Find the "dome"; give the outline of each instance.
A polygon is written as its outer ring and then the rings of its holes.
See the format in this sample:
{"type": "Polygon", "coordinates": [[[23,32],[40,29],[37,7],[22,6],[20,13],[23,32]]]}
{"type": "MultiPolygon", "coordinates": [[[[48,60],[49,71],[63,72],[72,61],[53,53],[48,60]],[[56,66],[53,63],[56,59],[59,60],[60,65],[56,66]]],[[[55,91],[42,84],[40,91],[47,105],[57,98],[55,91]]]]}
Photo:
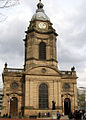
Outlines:
{"type": "Polygon", "coordinates": [[[50,21],[49,17],[44,13],[42,12],[38,12],[34,14],[31,20],[31,21],[38,20],[50,21]]]}
{"type": "Polygon", "coordinates": [[[38,9],[37,9],[35,14],[33,15],[31,21],[37,20],[50,21],[49,17],[46,15],[43,9],[43,5],[44,6],[40,1],[37,5],[38,9]]]}

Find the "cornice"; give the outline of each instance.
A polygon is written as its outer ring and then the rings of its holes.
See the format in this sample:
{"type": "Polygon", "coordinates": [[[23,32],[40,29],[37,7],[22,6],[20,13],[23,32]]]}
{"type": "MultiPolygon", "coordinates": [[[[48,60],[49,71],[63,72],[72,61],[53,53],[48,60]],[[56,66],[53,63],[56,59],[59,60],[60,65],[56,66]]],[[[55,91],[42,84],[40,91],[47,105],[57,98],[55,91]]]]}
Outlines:
{"type": "Polygon", "coordinates": [[[26,61],[31,60],[43,61],[54,61],[58,63],[59,62],[55,59],[51,59],[45,60],[40,60],[36,58],[32,57],[33,58],[27,58],[26,61]]]}
{"type": "Polygon", "coordinates": [[[26,31],[24,32],[27,33],[27,34],[31,32],[35,32],[34,31],[41,34],[52,34],[52,33],[56,35],[57,36],[59,35],[54,31],[56,30],[52,29],[47,31],[40,31],[34,28],[30,29],[29,29],[26,31]]]}

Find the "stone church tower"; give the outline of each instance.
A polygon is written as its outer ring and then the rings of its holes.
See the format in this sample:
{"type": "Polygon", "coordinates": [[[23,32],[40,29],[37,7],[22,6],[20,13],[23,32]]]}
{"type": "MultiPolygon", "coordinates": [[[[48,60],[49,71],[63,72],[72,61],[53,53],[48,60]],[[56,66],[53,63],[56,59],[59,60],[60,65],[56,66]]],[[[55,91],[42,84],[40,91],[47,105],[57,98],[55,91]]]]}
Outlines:
{"type": "Polygon", "coordinates": [[[43,9],[43,5],[40,1],[37,5],[37,9],[35,14],[33,15],[28,28],[26,32],[26,37],[24,41],[25,43],[25,62],[24,69],[22,69],[8,68],[6,63],[3,73],[4,94],[3,100],[3,104],[2,115],[6,113],[14,116],[18,116],[21,113],[26,116],[39,115],[37,114],[41,113],[41,115],[50,114],[51,117],[53,109],[62,113],[64,112],[65,115],[69,114],[70,111],[75,112],[73,111],[77,109],[77,84],[76,80],[77,78],[75,70],[75,67],[71,68],[71,71],[61,71],[58,69],[58,65],[56,49],[56,44],[57,38],[56,38],[58,35],[53,27],[51,22],[47,15],[45,13],[43,9]]]}

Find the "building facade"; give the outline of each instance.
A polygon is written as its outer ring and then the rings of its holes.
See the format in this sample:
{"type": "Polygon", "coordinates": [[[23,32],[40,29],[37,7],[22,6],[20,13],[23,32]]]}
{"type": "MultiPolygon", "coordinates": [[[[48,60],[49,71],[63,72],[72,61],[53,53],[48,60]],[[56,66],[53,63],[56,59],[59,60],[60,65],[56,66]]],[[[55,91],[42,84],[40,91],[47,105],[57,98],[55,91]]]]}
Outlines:
{"type": "Polygon", "coordinates": [[[30,116],[31,115],[37,115],[40,113],[50,113],[51,116],[52,114],[53,109],[62,113],[64,112],[65,115],[70,114],[68,113],[77,109],[77,78],[75,68],[71,68],[71,71],[61,71],[58,69],[58,65],[56,49],[56,45],[57,37],[58,35],[53,27],[51,22],[49,18],[45,13],[43,9],[43,5],[40,1],[37,5],[37,9],[35,14],[33,15],[28,28],[26,32],[26,37],[24,41],[25,45],[25,62],[24,69],[20,69],[8,68],[6,63],[4,68],[3,75],[4,91],[3,104],[2,115],[7,113],[8,114],[12,114],[10,115],[16,116],[20,113],[22,113],[22,115],[30,116]]]}

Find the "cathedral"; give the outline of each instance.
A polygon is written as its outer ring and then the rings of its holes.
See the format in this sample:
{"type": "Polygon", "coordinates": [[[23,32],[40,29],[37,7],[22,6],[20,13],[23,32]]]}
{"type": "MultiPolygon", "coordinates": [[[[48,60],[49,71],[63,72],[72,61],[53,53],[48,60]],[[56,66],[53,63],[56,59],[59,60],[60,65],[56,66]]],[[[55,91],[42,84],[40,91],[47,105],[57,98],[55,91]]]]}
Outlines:
{"type": "Polygon", "coordinates": [[[58,36],[58,35],[52,25],[53,25],[50,20],[48,16],[46,15],[44,10],[43,7],[44,6],[41,1],[38,2],[36,12],[32,17],[32,18],[26,32],[26,36],[24,40],[25,48],[25,59],[24,68],[22,69],[8,68],[7,63],[5,63],[5,65],[2,76],[3,78],[3,85],[4,85],[3,89],[4,93],[3,100],[2,115],[7,114],[13,116],[19,116],[17,115],[21,114],[24,116],[36,116],[40,114],[43,115],[49,114],[48,115],[52,116],[53,110],[58,111],[62,114],[63,112],[66,116],[67,115],[77,109],[77,77],[76,72],[74,67],[69,71],[62,71],[58,69],[58,65],[56,49],[56,43],[58,36]]]}

